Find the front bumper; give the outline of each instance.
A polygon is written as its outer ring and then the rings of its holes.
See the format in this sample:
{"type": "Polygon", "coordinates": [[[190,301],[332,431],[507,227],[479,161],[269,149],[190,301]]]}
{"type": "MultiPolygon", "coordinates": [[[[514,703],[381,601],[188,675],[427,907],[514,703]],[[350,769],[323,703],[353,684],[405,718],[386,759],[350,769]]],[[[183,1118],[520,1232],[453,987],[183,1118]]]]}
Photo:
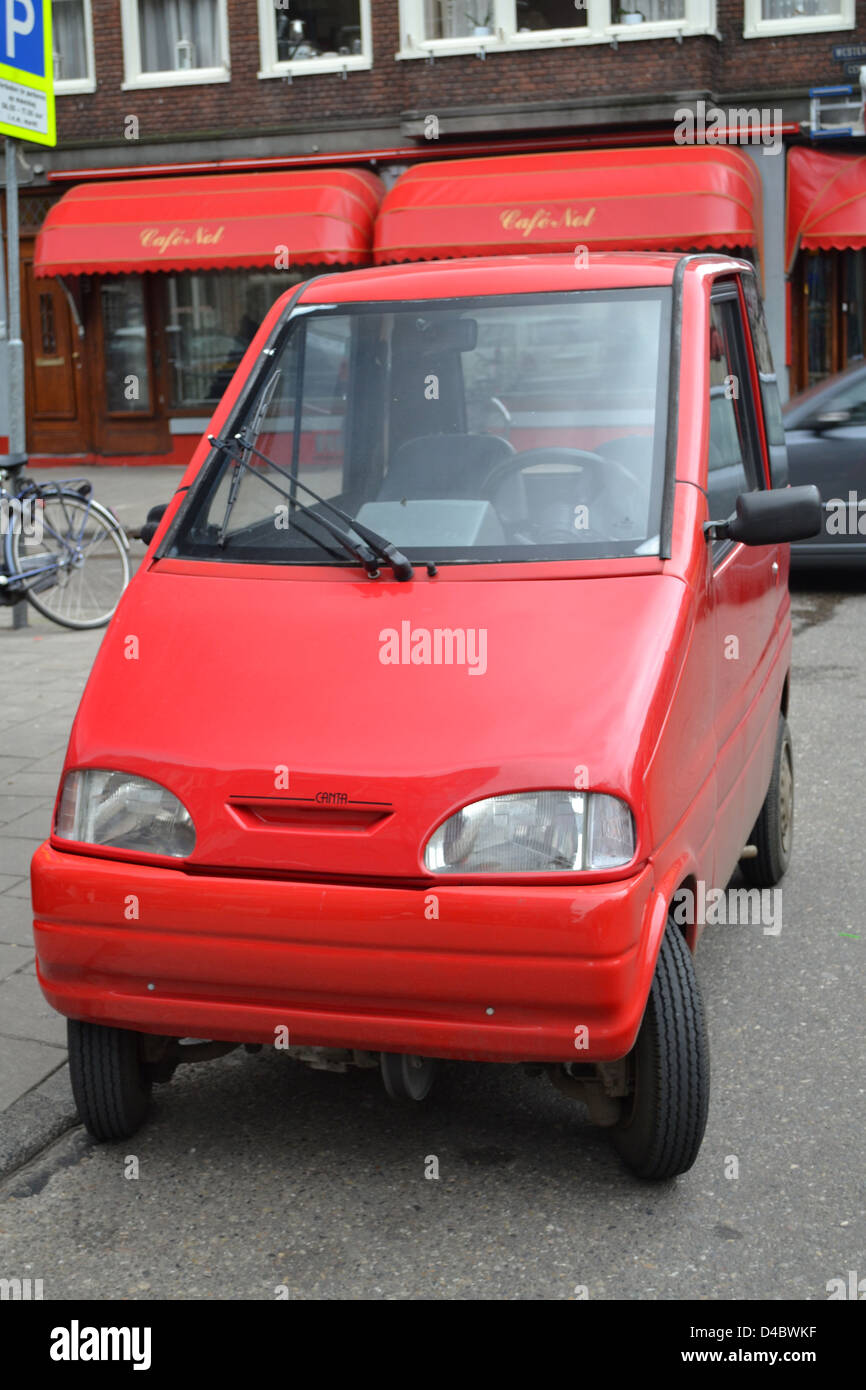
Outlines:
{"type": "Polygon", "coordinates": [[[199,875],[59,852],[46,843],[34,854],[31,871],[38,977],[47,1002],[68,1017],[155,1034],[272,1044],[279,1028],[288,1028],[290,1045],[345,1047],[481,1061],[597,1061],[618,1059],[631,1049],[643,1014],[667,907],[654,891],[650,866],[626,881],[594,885],[396,888],[199,875]]]}

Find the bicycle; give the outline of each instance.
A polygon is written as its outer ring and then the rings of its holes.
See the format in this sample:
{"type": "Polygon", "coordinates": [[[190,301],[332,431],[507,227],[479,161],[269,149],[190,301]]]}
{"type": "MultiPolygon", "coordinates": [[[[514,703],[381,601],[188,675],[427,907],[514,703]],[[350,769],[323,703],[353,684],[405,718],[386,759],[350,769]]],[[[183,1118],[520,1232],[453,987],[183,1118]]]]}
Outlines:
{"type": "Polygon", "coordinates": [[[26,454],[0,456],[0,517],[3,521],[3,550],[0,559],[0,605],[9,606],[28,600],[40,613],[61,626],[77,630],[98,628],[108,623],[130,578],[129,543],[121,523],[109,509],[92,498],[92,484],[84,478],[42,483],[20,477],[29,460],[26,454]]]}

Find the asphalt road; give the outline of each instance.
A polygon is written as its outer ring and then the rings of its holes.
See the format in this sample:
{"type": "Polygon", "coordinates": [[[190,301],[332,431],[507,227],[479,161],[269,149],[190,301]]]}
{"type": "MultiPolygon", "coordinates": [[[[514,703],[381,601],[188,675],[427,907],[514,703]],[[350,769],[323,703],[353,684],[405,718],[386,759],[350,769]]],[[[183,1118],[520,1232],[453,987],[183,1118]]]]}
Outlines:
{"type": "Polygon", "coordinates": [[[817,588],[813,579],[795,592],[795,671],[791,712],[798,794],[793,865],[783,884],[782,932],[765,936],[759,926],[708,927],[698,952],[698,971],[707,1004],[714,1067],[707,1137],[694,1169],[672,1184],[653,1187],[629,1176],[577,1105],[518,1069],[454,1064],[444,1068],[428,1103],[404,1110],[386,1099],[375,1072],[317,1073],[274,1053],[240,1054],[183,1070],[158,1091],[151,1121],[133,1142],[100,1148],[75,1129],[7,1181],[0,1195],[0,1273],[43,1279],[45,1298],[273,1300],[279,1290],[294,1299],[569,1299],[584,1285],[591,1299],[826,1300],[828,1280],[866,1271],[863,1165],[864,1100],[863,981],[866,956],[866,803],[861,779],[866,717],[866,580],[817,588]]]}

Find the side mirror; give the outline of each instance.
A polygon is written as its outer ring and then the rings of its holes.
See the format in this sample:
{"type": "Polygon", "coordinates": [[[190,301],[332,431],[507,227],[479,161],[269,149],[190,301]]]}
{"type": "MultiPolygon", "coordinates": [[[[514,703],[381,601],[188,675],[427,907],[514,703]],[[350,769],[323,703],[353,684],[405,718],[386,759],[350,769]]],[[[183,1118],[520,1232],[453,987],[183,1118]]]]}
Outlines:
{"type": "Polygon", "coordinates": [[[819,433],[848,424],[852,417],[852,411],[845,409],[823,411],[814,418],[810,423],[812,429],[819,433]]]}
{"type": "Polygon", "coordinates": [[[148,512],[146,520],[139,533],[139,538],[147,547],[151,544],[169,504],[165,503],[152,507],[148,512]]]}
{"type": "Polygon", "coordinates": [[[729,539],[749,545],[759,546],[803,540],[819,534],[823,527],[824,510],[820,492],[814,484],[783,489],[742,494],[736,499],[736,512],[724,522],[707,522],[704,527],[705,534],[712,539],[729,539]]]}

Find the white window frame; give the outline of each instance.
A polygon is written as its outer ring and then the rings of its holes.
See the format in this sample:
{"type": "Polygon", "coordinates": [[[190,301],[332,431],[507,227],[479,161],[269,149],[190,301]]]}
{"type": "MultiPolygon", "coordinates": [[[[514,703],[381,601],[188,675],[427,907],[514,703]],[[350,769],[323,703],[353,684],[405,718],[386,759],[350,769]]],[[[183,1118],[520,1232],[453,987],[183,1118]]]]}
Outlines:
{"type": "Polygon", "coordinates": [[[856,27],[855,12],[855,0],[838,0],[839,8],[837,14],[795,17],[783,19],[767,20],[762,18],[762,0],[744,0],[744,39],[833,31],[852,30],[856,27]]]}
{"type": "Polygon", "coordinates": [[[121,86],[121,90],[140,89],[173,86],[199,85],[230,81],[229,36],[227,9],[227,0],[218,0],[217,6],[223,61],[219,66],[186,70],[168,70],[160,72],[143,72],[141,65],[138,0],[120,0],[125,79],[121,86]]]}
{"type": "Polygon", "coordinates": [[[258,0],[260,47],[260,79],[295,77],[299,76],[367,70],[373,67],[373,54],[371,0],[360,0],[360,17],[362,36],[362,53],[358,55],[339,55],[335,58],[325,58],[290,61],[278,61],[276,27],[273,17],[278,6],[271,0],[258,0]]]}
{"type": "Polygon", "coordinates": [[[95,68],[91,0],[83,0],[83,10],[85,33],[85,47],[87,67],[87,73],[85,77],[65,80],[57,78],[54,83],[54,88],[57,95],[80,93],[91,93],[96,91],[95,68]]]}
{"type": "Polygon", "coordinates": [[[494,33],[491,37],[469,36],[464,38],[424,39],[424,0],[400,0],[401,48],[395,56],[399,60],[424,59],[472,54],[520,51],[616,42],[625,42],[716,33],[716,0],[685,0],[685,15],[681,19],[635,24],[612,23],[611,16],[619,0],[586,0],[587,24],[578,28],[547,30],[524,34],[517,33],[515,0],[492,0],[494,33]]]}

